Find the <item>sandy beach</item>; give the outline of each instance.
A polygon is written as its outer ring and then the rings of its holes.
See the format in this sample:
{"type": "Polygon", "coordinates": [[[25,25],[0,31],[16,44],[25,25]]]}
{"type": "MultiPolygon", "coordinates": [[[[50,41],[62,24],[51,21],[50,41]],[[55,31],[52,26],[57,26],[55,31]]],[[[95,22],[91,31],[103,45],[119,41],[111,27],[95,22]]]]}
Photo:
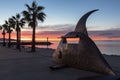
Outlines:
{"type": "MultiPolygon", "coordinates": [[[[89,78],[92,78],[97,76],[101,76],[103,75],[91,72],[81,70],[70,68],[66,68],[53,71],[49,69],[50,66],[55,65],[55,64],[52,59],[52,55],[54,51],[53,49],[44,49],[46,48],[36,49],[38,50],[34,53],[30,53],[29,50],[30,49],[22,49],[22,51],[20,52],[17,50],[13,48],[10,48],[0,47],[0,80],[92,80],[89,78]]],[[[104,55],[105,58],[111,66],[116,74],[120,74],[120,56],[112,56],[104,55]]]]}

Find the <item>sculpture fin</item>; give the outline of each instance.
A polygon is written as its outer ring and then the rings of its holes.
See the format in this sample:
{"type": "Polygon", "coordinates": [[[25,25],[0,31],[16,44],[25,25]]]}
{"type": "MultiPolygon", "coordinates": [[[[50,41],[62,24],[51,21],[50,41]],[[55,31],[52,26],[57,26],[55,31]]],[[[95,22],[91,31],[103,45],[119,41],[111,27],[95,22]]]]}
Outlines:
{"type": "Polygon", "coordinates": [[[86,22],[88,18],[93,12],[98,11],[98,9],[94,9],[96,10],[93,10],[87,13],[81,17],[77,24],[76,29],[75,27],[75,32],[79,32],[83,33],[88,36],[88,33],[86,27],[86,22]]]}

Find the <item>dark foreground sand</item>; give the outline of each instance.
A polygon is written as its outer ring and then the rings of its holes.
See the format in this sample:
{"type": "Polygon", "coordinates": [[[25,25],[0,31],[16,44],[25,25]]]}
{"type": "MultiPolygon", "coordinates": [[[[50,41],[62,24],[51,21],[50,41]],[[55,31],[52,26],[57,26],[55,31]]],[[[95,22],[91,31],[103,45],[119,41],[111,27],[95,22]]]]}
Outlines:
{"type": "MultiPolygon", "coordinates": [[[[100,79],[101,77],[102,75],[91,72],[81,70],[70,68],[58,69],[60,70],[53,71],[49,69],[49,66],[54,65],[56,64],[52,61],[52,55],[54,51],[55,50],[49,49],[37,49],[37,52],[33,53],[28,52],[27,53],[28,49],[25,49],[20,52],[12,48],[11,49],[7,48],[0,47],[0,80],[106,80],[106,78],[102,79],[100,79]],[[98,77],[99,79],[97,79],[98,77]]],[[[120,57],[118,56],[109,56],[105,55],[105,57],[108,62],[112,67],[116,74],[119,74],[120,72],[120,57]]],[[[108,80],[110,79],[112,80],[114,79],[108,78],[108,80]]]]}

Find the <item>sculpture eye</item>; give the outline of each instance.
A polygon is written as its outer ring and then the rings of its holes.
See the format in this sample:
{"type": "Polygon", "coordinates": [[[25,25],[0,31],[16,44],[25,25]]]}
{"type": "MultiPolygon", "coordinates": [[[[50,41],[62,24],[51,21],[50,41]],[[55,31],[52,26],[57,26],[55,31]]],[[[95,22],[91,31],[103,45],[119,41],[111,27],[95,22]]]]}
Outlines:
{"type": "Polygon", "coordinates": [[[63,52],[59,51],[59,55],[58,58],[61,59],[62,57],[62,53],[63,52]]]}

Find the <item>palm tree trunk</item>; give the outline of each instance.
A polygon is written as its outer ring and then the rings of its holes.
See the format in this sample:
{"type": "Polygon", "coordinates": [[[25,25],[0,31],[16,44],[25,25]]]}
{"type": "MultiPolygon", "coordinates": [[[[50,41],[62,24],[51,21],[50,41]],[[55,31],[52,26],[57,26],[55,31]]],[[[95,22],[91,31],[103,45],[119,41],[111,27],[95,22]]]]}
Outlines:
{"type": "Polygon", "coordinates": [[[9,38],[8,47],[12,46],[11,45],[11,32],[9,32],[9,38]]]}
{"type": "Polygon", "coordinates": [[[21,46],[20,48],[21,44],[21,31],[19,31],[19,51],[21,51],[21,46]]]}
{"type": "Polygon", "coordinates": [[[16,49],[20,49],[19,48],[18,42],[19,44],[18,36],[19,34],[17,30],[17,38],[16,49]]]}
{"type": "Polygon", "coordinates": [[[11,45],[11,34],[10,27],[9,25],[9,30],[8,31],[9,35],[9,39],[8,46],[9,48],[11,45]]]}
{"type": "Polygon", "coordinates": [[[35,46],[35,25],[33,28],[32,39],[32,43],[31,52],[35,52],[36,51],[35,46]]]}
{"type": "Polygon", "coordinates": [[[4,29],[2,34],[3,36],[3,46],[6,46],[5,39],[5,31],[4,29]]]}
{"type": "Polygon", "coordinates": [[[5,39],[5,33],[3,36],[3,46],[6,46],[5,39]]]}
{"type": "Polygon", "coordinates": [[[36,17],[34,13],[33,15],[33,28],[32,39],[32,43],[31,52],[35,52],[36,51],[35,42],[35,36],[36,24],[36,17]]]}
{"type": "Polygon", "coordinates": [[[19,49],[19,35],[18,24],[17,25],[16,34],[17,40],[16,49],[19,49]]]}

